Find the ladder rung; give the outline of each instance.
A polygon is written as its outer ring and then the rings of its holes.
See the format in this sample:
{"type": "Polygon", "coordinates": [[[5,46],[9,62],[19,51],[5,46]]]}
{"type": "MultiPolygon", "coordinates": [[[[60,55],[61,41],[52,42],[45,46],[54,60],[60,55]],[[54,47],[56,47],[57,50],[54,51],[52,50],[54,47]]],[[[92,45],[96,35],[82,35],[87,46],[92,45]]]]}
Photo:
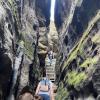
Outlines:
{"type": "Polygon", "coordinates": [[[50,60],[48,59],[46,59],[45,62],[46,74],[51,81],[55,81],[55,75],[56,77],[55,72],[56,59],[52,59],[52,62],[50,66],[50,60]]]}
{"type": "Polygon", "coordinates": [[[50,79],[51,81],[55,81],[55,79],[50,79]]]}
{"type": "Polygon", "coordinates": [[[55,73],[55,70],[46,70],[46,73],[53,72],[51,73],[55,73]]]}
{"type": "Polygon", "coordinates": [[[50,70],[46,70],[46,73],[55,73],[55,71],[50,70]]]}
{"type": "Polygon", "coordinates": [[[51,80],[55,80],[55,77],[47,77],[51,80]]]}
{"type": "Polygon", "coordinates": [[[52,74],[51,72],[50,74],[52,74]]]}
{"type": "Polygon", "coordinates": [[[47,73],[47,74],[51,75],[49,74],[55,75],[55,73],[47,73]]]}
{"type": "Polygon", "coordinates": [[[50,67],[46,67],[46,70],[55,70],[54,66],[53,68],[51,67],[50,67]]]}
{"type": "MultiPolygon", "coordinates": [[[[50,62],[45,62],[46,64],[50,64],[50,62]]],[[[52,62],[52,64],[56,64],[56,62],[52,62]]]]}
{"type": "Polygon", "coordinates": [[[55,71],[55,67],[46,67],[46,69],[54,69],[55,71]]]}
{"type": "Polygon", "coordinates": [[[46,66],[53,67],[51,66],[55,67],[55,65],[50,64],[52,65],[49,64],[44,65],[46,66]]]}
{"type": "Polygon", "coordinates": [[[49,76],[47,77],[55,77],[55,74],[49,73],[45,75],[49,76]]]}
{"type": "Polygon", "coordinates": [[[55,76],[48,76],[49,79],[55,79],[55,76]]]}
{"type": "Polygon", "coordinates": [[[46,68],[46,72],[55,72],[55,70],[48,69],[48,71],[46,68]]]}

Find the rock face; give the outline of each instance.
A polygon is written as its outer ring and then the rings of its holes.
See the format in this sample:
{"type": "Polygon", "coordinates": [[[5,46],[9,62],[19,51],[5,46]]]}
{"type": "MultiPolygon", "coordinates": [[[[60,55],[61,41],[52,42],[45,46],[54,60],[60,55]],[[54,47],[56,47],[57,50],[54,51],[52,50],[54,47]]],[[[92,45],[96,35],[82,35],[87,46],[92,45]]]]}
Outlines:
{"type": "MultiPolygon", "coordinates": [[[[35,73],[36,66],[32,66],[33,68],[32,73],[30,73],[30,64],[34,62],[35,57],[33,56],[37,56],[38,57],[37,53],[40,51],[41,52],[44,50],[46,52],[47,39],[46,38],[48,30],[47,28],[48,28],[50,21],[50,0],[28,0],[1,0],[0,3],[0,80],[1,78],[0,85],[0,100],[2,100],[6,99],[9,94],[10,88],[12,84],[11,80],[12,80],[14,64],[16,55],[17,53],[17,45],[19,45],[20,41],[23,41],[24,43],[24,56],[21,64],[19,70],[18,80],[15,87],[16,87],[17,91],[15,91],[16,96],[23,88],[24,87],[29,84],[30,80],[31,81],[29,77],[33,72],[34,71],[35,73]],[[38,52],[34,52],[38,49],[36,48],[41,48],[38,52]],[[40,34],[39,40],[38,39],[38,31],[40,34]],[[37,44],[37,42],[38,40],[39,42],[39,44],[37,44]]],[[[39,65],[37,61],[37,66],[39,65]]],[[[36,72],[34,75],[37,74],[36,72]]],[[[43,56],[43,53],[42,54],[43,56]]]]}
{"type": "Polygon", "coordinates": [[[15,66],[15,57],[18,56],[18,47],[21,42],[23,42],[23,48],[24,54],[18,70],[18,75],[16,85],[14,91],[15,96],[19,95],[21,90],[27,85],[31,85],[33,90],[33,88],[38,80],[38,76],[39,77],[44,75],[39,75],[43,72],[45,64],[45,58],[47,53],[48,45],[52,47],[53,45],[54,52],[56,52],[59,54],[55,54],[58,56],[56,68],[57,70],[57,79],[59,82],[57,100],[76,100],[85,99],[90,100],[100,99],[100,72],[99,74],[100,66],[100,28],[100,4],[99,0],[56,0],[55,13],[55,26],[53,22],[50,23],[50,12],[51,0],[0,0],[0,100],[4,100],[8,97],[10,89],[12,85],[12,79],[15,66]],[[52,31],[49,29],[52,28],[52,31]],[[56,30],[55,28],[56,25],[56,30]],[[57,28],[57,33],[56,31],[57,28]]]}
{"type": "Polygon", "coordinates": [[[99,82],[99,78],[97,70],[99,70],[99,65],[98,63],[100,59],[99,50],[100,46],[99,42],[100,42],[97,38],[100,33],[99,20],[100,22],[100,3],[98,3],[98,0],[97,1],[89,0],[83,0],[77,1],[65,0],[59,1],[57,0],[55,12],[55,22],[59,35],[59,41],[60,47],[59,45],[60,59],[60,73],[62,73],[61,75],[57,74],[59,77],[60,75],[59,82],[58,95],[60,94],[62,93],[62,96],[58,97],[60,96],[57,97],[57,100],[60,100],[64,98],[70,100],[68,99],[75,100],[73,99],[78,100],[79,98],[83,99],[84,98],[89,98],[89,95],[92,95],[92,99],[95,100],[96,98],[99,94],[99,89],[97,89],[97,87],[100,88],[98,84],[99,82]],[[96,77],[98,77],[98,81],[94,81],[96,77]],[[62,14],[62,9],[63,11],[66,14],[62,14]],[[87,92],[85,91],[86,89],[87,91],[87,92]],[[67,7],[65,6],[68,5],[67,7]],[[61,55],[62,53],[62,57],[61,55]]]}
{"type": "Polygon", "coordinates": [[[15,33],[13,27],[11,30],[11,28],[13,25],[13,18],[14,17],[10,16],[10,12],[8,15],[7,11],[9,12],[10,10],[6,8],[4,8],[1,4],[0,6],[0,10],[1,8],[0,13],[0,79],[1,77],[0,86],[0,98],[1,100],[4,99],[5,99],[5,98],[9,92],[9,89],[8,91],[10,82],[13,66],[13,62],[14,46],[14,42],[13,38],[14,40],[14,35],[15,33]]]}
{"type": "Polygon", "coordinates": [[[45,65],[45,60],[47,52],[48,46],[48,35],[47,35],[49,31],[50,17],[50,11],[51,1],[49,0],[43,0],[39,1],[41,0],[36,0],[36,14],[39,24],[39,38],[38,45],[38,49],[37,54],[38,52],[39,61],[40,63],[39,64],[41,71],[41,76],[43,76],[44,69],[45,65]]]}
{"type": "Polygon", "coordinates": [[[39,23],[39,26],[42,27],[48,27],[50,23],[50,12],[51,0],[43,0],[39,1],[41,0],[36,0],[36,15],[38,19],[39,23]]]}

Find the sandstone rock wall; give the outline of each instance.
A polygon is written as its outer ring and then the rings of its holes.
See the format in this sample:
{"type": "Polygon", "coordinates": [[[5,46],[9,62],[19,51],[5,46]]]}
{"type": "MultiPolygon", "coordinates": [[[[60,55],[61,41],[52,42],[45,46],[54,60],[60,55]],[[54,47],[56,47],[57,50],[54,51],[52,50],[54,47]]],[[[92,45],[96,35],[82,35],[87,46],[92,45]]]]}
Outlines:
{"type": "MultiPolygon", "coordinates": [[[[93,74],[98,72],[94,72],[96,64],[97,64],[97,66],[100,59],[98,52],[99,54],[99,48],[100,44],[96,42],[96,45],[94,39],[98,34],[100,29],[99,25],[100,15],[99,16],[100,10],[100,3],[98,3],[98,0],[96,1],[91,0],[87,1],[88,0],[75,1],[77,2],[73,1],[63,0],[64,1],[57,2],[56,7],[55,13],[57,13],[58,15],[55,14],[55,23],[58,30],[59,36],[59,42],[60,46],[59,47],[61,51],[59,51],[60,53],[60,67],[60,71],[62,74],[57,76],[60,76],[59,82],[58,95],[62,92],[62,96],[57,100],[61,100],[62,98],[74,100],[74,99],[78,100],[78,98],[88,98],[89,95],[93,95],[93,97],[92,99],[96,98],[99,94],[98,90],[97,89],[98,85],[95,86],[97,86],[95,89],[94,85],[95,83],[93,80],[93,75],[95,78],[95,74],[93,74]],[[71,4],[69,10],[64,5],[63,3],[71,4]],[[62,16],[62,8],[63,6],[63,11],[65,11],[66,15],[62,16]],[[59,15],[59,19],[57,19],[57,16],[59,15]],[[72,12],[71,14],[71,9],[73,9],[72,12]],[[91,86],[91,90],[90,88],[89,86],[91,86]],[[71,15],[72,13],[73,15],[73,16],[71,15]],[[86,89],[87,91],[87,92],[85,91],[86,89]],[[84,95],[83,96],[83,97],[80,96],[84,95]],[[74,3],[74,7],[73,5],[74,3]],[[61,55],[62,53],[62,57],[61,55]]],[[[97,39],[96,39],[97,41],[99,40],[97,39]]],[[[98,80],[97,84],[99,82],[98,80]]]]}
{"type": "MultiPolygon", "coordinates": [[[[45,35],[47,32],[47,27],[49,26],[50,20],[50,0],[28,0],[1,0],[0,3],[0,55],[0,79],[1,77],[0,86],[0,100],[4,100],[8,95],[10,90],[11,80],[13,73],[12,73],[14,65],[15,59],[17,52],[16,53],[17,47],[17,46],[22,40],[24,43],[24,57],[21,67],[20,65],[19,74],[18,83],[16,83],[18,90],[17,92],[22,90],[22,88],[29,84],[29,76],[30,64],[33,63],[34,59],[34,56],[35,56],[39,57],[36,55],[34,55],[34,53],[37,46],[37,31],[41,32],[40,33],[40,38],[42,38],[42,41],[38,40],[40,41],[39,43],[45,42],[43,45],[48,41],[44,39],[45,35]],[[39,27],[43,27],[44,28],[40,28],[40,30],[39,27]],[[38,27],[39,30],[38,30],[37,30],[38,27]],[[44,30],[45,28],[45,32],[44,30]],[[27,65],[26,63],[27,61],[27,65]],[[41,35],[42,34],[44,35],[41,35]]],[[[37,61],[37,66],[33,66],[33,71],[34,71],[39,64],[37,61]]],[[[43,47],[40,51],[44,50],[44,48],[43,47]]]]}

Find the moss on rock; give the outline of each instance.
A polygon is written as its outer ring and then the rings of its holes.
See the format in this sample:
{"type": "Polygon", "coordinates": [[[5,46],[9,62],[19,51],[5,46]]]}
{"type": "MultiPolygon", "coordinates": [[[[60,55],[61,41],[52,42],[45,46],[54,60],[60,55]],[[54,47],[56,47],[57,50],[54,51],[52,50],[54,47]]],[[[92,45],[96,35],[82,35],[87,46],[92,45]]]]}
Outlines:
{"type": "Polygon", "coordinates": [[[64,88],[62,81],[59,85],[59,87],[57,91],[57,95],[55,99],[56,100],[66,100],[67,96],[68,96],[68,92],[66,88],[64,88]]]}
{"type": "Polygon", "coordinates": [[[72,71],[68,73],[68,79],[66,80],[69,85],[74,85],[76,87],[77,86],[88,77],[87,76],[85,73],[86,72],[80,72],[80,73],[76,71],[72,71]]]}

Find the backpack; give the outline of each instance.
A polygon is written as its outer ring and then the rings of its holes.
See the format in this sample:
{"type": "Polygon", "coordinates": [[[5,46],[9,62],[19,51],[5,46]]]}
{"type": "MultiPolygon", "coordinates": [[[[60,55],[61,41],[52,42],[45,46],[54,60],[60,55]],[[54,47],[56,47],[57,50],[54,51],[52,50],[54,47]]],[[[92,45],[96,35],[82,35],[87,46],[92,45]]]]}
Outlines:
{"type": "Polygon", "coordinates": [[[48,80],[42,80],[40,83],[40,91],[45,92],[49,92],[50,88],[50,84],[48,80]]]}

